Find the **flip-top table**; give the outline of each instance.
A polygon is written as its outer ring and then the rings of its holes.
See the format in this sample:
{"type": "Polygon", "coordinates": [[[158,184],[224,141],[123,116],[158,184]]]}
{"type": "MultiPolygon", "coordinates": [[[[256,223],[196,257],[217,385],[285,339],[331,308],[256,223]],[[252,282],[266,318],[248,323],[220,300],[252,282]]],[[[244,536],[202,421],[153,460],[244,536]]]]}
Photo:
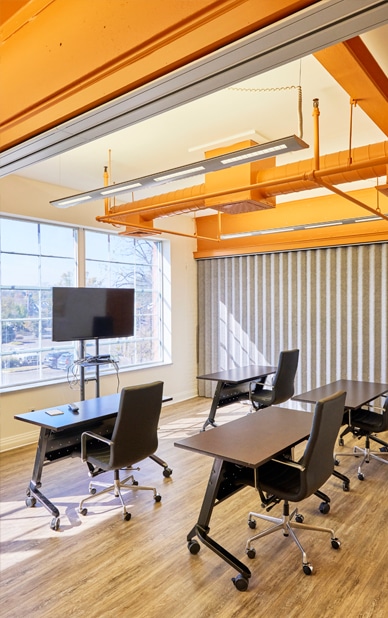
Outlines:
{"type": "Polygon", "coordinates": [[[380,396],[388,392],[388,383],[379,383],[373,382],[342,379],[294,396],[293,399],[299,401],[310,403],[315,403],[319,400],[333,394],[338,391],[346,391],[345,409],[350,410],[358,408],[366,404],[380,396]]]}
{"type": "Polygon", "coordinates": [[[232,580],[239,590],[246,590],[251,573],[247,567],[223,547],[210,537],[210,520],[214,506],[227,499],[246,486],[257,487],[256,478],[257,468],[277,454],[284,451],[307,438],[310,433],[313,416],[310,412],[298,411],[274,406],[256,412],[213,429],[176,442],[175,446],[213,457],[214,461],[197,522],[187,536],[188,548],[193,555],[199,552],[200,544],[194,539],[195,535],[209,548],[240,573],[232,580]]]}
{"type": "MultiPolygon", "coordinates": [[[[30,507],[34,506],[38,500],[53,516],[50,526],[53,530],[58,530],[60,523],[60,514],[57,508],[40,490],[42,484],[41,480],[44,463],[58,460],[72,456],[80,456],[81,434],[85,431],[91,431],[110,438],[119,407],[121,392],[110,395],[76,402],[78,413],[74,413],[69,409],[67,404],[17,415],[13,418],[40,426],[40,432],[31,480],[27,489],[26,505],[30,507]],[[56,410],[61,413],[52,415],[56,410]]],[[[163,475],[168,477],[173,472],[164,461],[155,455],[149,457],[163,467],[163,475]]],[[[163,396],[163,402],[170,401],[171,397],[163,396]]]]}
{"type": "Polygon", "coordinates": [[[239,367],[204,375],[197,376],[197,379],[209,380],[217,382],[209,415],[203,426],[202,431],[204,431],[208,425],[216,426],[215,419],[216,412],[218,408],[241,400],[245,400],[249,398],[249,383],[255,381],[260,381],[264,382],[267,376],[276,372],[277,367],[262,365],[248,365],[250,366],[239,367]]]}

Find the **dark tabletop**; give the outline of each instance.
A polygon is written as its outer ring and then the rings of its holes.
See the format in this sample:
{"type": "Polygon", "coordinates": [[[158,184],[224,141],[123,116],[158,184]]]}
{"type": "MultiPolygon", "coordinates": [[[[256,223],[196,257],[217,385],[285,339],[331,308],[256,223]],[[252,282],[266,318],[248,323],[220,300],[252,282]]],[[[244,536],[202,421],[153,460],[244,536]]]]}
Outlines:
{"type": "Polygon", "coordinates": [[[277,453],[309,437],[313,416],[310,412],[293,410],[274,406],[250,414],[205,432],[201,432],[188,438],[175,442],[175,446],[246,466],[255,468],[267,461],[277,453]]]}
{"type": "Polygon", "coordinates": [[[238,384],[266,376],[275,373],[278,367],[276,367],[265,365],[248,365],[250,366],[238,367],[209,374],[197,376],[197,379],[202,379],[234,383],[238,384]]]}
{"type": "Polygon", "coordinates": [[[342,379],[320,387],[294,396],[292,399],[309,403],[315,403],[319,400],[333,394],[338,391],[346,391],[345,407],[349,409],[354,409],[359,407],[388,392],[388,383],[380,383],[364,381],[348,380],[342,379]]]}

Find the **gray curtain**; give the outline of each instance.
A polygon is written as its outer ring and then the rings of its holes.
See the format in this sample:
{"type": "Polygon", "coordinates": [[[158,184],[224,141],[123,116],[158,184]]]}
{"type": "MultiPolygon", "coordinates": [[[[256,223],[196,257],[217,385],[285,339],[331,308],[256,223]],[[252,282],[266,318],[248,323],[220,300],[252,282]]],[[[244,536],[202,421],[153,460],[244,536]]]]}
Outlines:
{"type": "MultiPolygon", "coordinates": [[[[295,388],[299,392],[342,378],[388,382],[388,243],[373,244],[198,260],[198,373],[202,374],[238,366],[266,363],[276,366],[280,350],[297,347],[301,350],[295,388]]],[[[199,395],[211,397],[214,384],[198,380],[199,395]]]]}

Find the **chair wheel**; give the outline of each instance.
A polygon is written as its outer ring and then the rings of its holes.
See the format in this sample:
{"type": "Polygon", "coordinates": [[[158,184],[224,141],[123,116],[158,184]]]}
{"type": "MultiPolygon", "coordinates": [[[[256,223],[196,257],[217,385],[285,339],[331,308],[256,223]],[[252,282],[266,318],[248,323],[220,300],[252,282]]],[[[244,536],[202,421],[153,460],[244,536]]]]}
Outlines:
{"type": "Polygon", "coordinates": [[[248,520],[248,525],[250,529],[255,529],[256,527],[256,521],[254,520],[248,520]]]}
{"type": "Polygon", "coordinates": [[[154,497],[155,502],[160,502],[162,498],[160,494],[156,494],[154,497]]]}
{"type": "Polygon", "coordinates": [[[349,483],[350,482],[344,482],[343,485],[343,491],[348,492],[350,490],[349,483]]]}
{"type": "Polygon", "coordinates": [[[331,544],[332,548],[338,550],[340,548],[341,544],[339,540],[340,539],[334,538],[331,539],[331,544]]]}
{"type": "Polygon", "coordinates": [[[188,543],[188,547],[189,551],[192,555],[196,555],[200,550],[200,544],[195,540],[190,540],[188,543]]]}
{"type": "Polygon", "coordinates": [[[123,520],[125,521],[129,521],[131,518],[131,513],[125,512],[123,515],[123,520]]]}
{"type": "Polygon", "coordinates": [[[363,473],[359,473],[358,475],[358,479],[361,481],[365,480],[364,479],[364,477],[363,473]]]}
{"type": "Polygon", "coordinates": [[[250,548],[246,551],[248,558],[253,559],[254,559],[256,555],[256,550],[254,548],[250,548]]]}
{"type": "Polygon", "coordinates": [[[303,564],[303,571],[305,575],[312,575],[313,571],[313,566],[310,564],[303,564]]]}
{"type": "Polygon", "coordinates": [[[169,478],[170,477],[172,473],[172,469],[171,469],[168,467],[163,469],[163,476],[167,478],[169,478]]]}
{"type": "Polygon", "coordinates": [[[132,485],[134,486],[138,486],[139,484],[140,483],[136,480],[133,480],[132,485]]]}
{"type": "Polygon", "coordinates": [[[51,521],[50,526],[51,529],[55,531],[56,531],[59,529],[60,525],[60,518],[58,517],[59,518],[54,517],[51,521]]]}
{"type": "Polygon", "coordinates": [[[89,489],[89,493],[92,495],[96,494],[96,490],[97,491],[95,487],[90,487],[89,489]]]}
{"type": "Polygon", "coordinates": [[[246,591],[248,587],[248,579],[245,577],[240,573],[234,578],[232,578],[232,581],[236,588],[240,591],[246,591]]]}
{"type": "Polygon", "coordinates": [[[325,502],[322,502],[319,507],[319,511],[323,514],[325,514],[329,513],[330,509],[330,504],[325,502]]]}
{"type": "Polygon", "coordinates": [[[337,459],[334,460],[334,465],[339,466],[340,465],[340,461],[337,459]]]}
{"type": "Polygon", "coordinates": [[[340,438],[338,442],[340,446],[344,446],[344,442],[343,438],[340,438]]]}
{"type": "Polygon", "coordinates": [[[304,521],[304,517],[303,515],[298,513],[295,517],[295,521],[299,523],[303,523],[304,521]]]}
{"type": "Polygon", "coordinates": [[[33,495],[32,497],[27,497],[25,501],[25,503],[27,507],[34,507],[36,503],[36,499],[33,495]]]}
{"type": "Polygon", "coordinates": [[[87,512],[88,512],[86,507],[83,507],[83,508],[79,510],[79,512],[81,515],[86,516],[87,512]]]}

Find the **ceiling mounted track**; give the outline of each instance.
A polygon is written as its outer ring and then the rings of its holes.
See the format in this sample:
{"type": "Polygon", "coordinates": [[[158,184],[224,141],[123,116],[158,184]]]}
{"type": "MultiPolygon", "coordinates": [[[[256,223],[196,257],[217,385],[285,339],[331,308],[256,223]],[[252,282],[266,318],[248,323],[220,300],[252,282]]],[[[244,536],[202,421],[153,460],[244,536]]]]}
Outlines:
{"type": "Polygon", "coordinates": [[[386,0],[322,0],[307,8],[269,26],[160,79],[94,109],[5,151],[0,156],[0,176],[16,173],[23,168],[70,150],[80,145],[142,121],[209,94],[332,45],[388,23],[386,0]]]}

